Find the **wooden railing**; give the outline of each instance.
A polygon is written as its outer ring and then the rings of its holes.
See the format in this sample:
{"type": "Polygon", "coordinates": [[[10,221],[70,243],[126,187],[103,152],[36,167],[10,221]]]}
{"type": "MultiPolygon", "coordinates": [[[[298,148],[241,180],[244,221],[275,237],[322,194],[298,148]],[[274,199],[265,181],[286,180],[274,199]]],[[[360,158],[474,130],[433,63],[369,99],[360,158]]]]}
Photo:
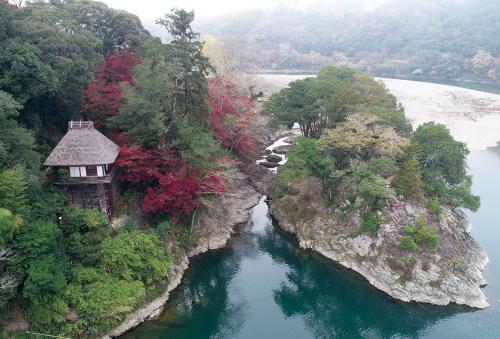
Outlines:
{"type": "Polygon", "coordinates": [[[117,167],[113,167],[106,175],[100,177],[96,176],[78,177],[57,178],[55,183],[59,185],[68,185],[91,184],[101,184],[110,183],[117,172],[117,167]]]}

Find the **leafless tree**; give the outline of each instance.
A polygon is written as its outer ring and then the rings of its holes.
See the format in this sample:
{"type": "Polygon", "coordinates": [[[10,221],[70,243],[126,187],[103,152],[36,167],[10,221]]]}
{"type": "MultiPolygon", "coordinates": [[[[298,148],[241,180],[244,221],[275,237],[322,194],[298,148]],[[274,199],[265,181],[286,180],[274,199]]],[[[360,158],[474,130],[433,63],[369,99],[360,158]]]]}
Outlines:
{"type": "Polygon", "coordinates": [[[0,261],[11,260],[14,256],[15,258],[15,252],[10,248],[0,248],[0,261]]]}
{"type": "MultiPolygon", "coordinates": [[[[1,276],[0,277],[0,290],[10,289],[16,287],[18,284],[15,278],[11,276],[3,275],[1,276]]],[[[5,261],[10,260],[15,257],[15,252],[10,248],[1,248],[0,251],[0,261],[5,261]]]]}

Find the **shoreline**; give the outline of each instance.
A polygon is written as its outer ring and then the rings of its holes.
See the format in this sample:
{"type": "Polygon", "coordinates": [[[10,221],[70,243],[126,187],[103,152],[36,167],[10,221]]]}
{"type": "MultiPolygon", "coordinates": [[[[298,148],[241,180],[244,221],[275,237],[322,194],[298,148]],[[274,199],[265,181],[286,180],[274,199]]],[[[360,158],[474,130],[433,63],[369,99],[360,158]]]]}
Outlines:
{"type": "MultiPolygon", "coordinates": [[[[181,284],[184,274],[189,267],[190,259],[198,255],[201,255],[209,251],[220,249],[225,247],[232,234],[238,231],[238,227],[248,222],[251,217],[251,211],[258,203],[262,195],[252,186],[244,183],[239,186],[229,197],[215,203],[214,208],[208,212],[200,216],[200,221],[196,230],[202,234],[195,247],[188,252],[183,251],[181,257],[173,266],[172,272],[173,274],[166,290],[157,298],[129,314],[120,324],[106,334],[101,336],[102,339],[116,338],[126,333],[146,321],[153,320],[161,314],[170,297],[170,293],[181,284]]],[[[239,179],[242,183],[248,178],[245,174],[239,179]]]]}

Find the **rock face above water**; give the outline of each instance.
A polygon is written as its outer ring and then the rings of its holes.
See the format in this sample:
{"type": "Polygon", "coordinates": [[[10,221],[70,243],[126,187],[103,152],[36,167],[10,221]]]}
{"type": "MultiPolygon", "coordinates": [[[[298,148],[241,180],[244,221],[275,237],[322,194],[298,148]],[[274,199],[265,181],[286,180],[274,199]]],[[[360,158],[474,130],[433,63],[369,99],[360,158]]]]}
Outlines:
{"type": "Polygon", "coordinates": [[[437,223],[441,240],[436,251],[423,247],[417,252],[401,249],[400,242],[405,233],[406,226],[415,223],[417,217],[431,218],[423,202],[411,202],[394,198],[380,213],[380,218],[384,221],[377,232],[373,234],[359,232],[360,213],[348,206],[343,212],[329,210],[321,194],[321,182],[313,179],[306,197],[302,192],[273,199],[271,203],[271,213],[279,222],[280,227],[296,235],[302,248],[311,249],[364,276],[372,285],[393,297],[407,302],[412,301],[441,305],[452,303],[467,305],[476,308],[485,308],[489,306],[485,296],[480,288],[486,284],[482,276],[482,272],[488,262],[488,258],[480,246],[470,235],[471,226],[463,212],[455,211],[445,208],[443,215],[437,223]],[[305,197],[309,204],[304,204],[305,197]]]}

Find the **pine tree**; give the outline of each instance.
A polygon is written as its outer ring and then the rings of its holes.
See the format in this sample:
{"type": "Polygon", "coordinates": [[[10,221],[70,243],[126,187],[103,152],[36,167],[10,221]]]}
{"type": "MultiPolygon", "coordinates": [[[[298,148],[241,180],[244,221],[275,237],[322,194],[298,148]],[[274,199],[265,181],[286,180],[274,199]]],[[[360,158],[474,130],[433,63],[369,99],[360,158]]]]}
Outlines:
{"type": "Polygon", "coordinates": [[[184,115],[199,112],[199,108],[205,104],[204,100],[208,90],[208,86],[206,77],[213,69],[208,59],[203,53],[203,42],[199,41],[199,33],[194,32],[191,26],[194,19],[194,12],[181,9],[173,9],[170,14],[166,14],[164,18],[157,21],[157,23],[164,26],[173,39],[168,45],[173,58],[181,63],[181,71],[176,76],[175,82],[178,86],[178,90],[177,94],[178,100],[182,105],[182,110],[184,115]]]}
{"type": "Polygon", "coordinates": [[[421,170],[419,162],[416,155],[412,155],[406,160],[401,167],[399,172],[393,183],[397,193],[403,195],[407,197],[415,197],[417,196],[422,185],[421,170]]]}

